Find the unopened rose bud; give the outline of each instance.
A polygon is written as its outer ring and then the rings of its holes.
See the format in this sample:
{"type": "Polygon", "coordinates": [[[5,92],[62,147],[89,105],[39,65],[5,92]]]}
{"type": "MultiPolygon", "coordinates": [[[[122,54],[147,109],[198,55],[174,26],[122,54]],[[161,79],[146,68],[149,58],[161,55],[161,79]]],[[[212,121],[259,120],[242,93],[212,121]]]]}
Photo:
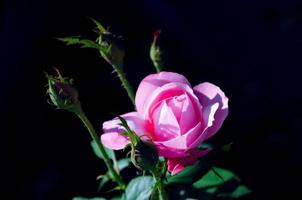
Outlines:
{"type": "Polygon", "coordinates": [[[109,32],[105,31],[100,33],[100,36],[98,40],[99,44],[102,48],[102,49],[100,52],[102,56],[106,61],[112,65],[116,66],[121,67],[123,64],[125,53],[124,49],[123,40],[121,36],[117,36],[109,32]]]}
{"type": "Polygon", "coordinates": [[[151,45],[150,52],[150,57],[158,73],[159,72],[160,72],[163,67],[164,62],[163,57],[163,53],[159,44],[159,36],[161,32],[161,30],[156,30],[158,31],[155,31],[153,35],[154,35],[153,41],[151,45]]]}
{"type": "Polygon", "coordinates": [[[139,141],[134,147],[131,151],[131,160],[132,162],[138,169],[143,170],[149,170],[154,169],[158,161],[159,157],[156,149],[152,145],[152,144],[141,141],[139,141]]]}
{"type": "Polygon", "coordinates": [[[67,78],[63,78],[60,73],[57,69],[55,69],[58,75],[57,77],[46,74],[46,78],[48,79],[48,88],[47,92],[49,95],[52,104],[56,106],[58,109],[62,109],[67,110],[73,112],[77,112],[81,110],[81,106],[79,101],[78,98],[78,94],[77,90],[73,87],[73,83],[72,79],[67,78]]]}

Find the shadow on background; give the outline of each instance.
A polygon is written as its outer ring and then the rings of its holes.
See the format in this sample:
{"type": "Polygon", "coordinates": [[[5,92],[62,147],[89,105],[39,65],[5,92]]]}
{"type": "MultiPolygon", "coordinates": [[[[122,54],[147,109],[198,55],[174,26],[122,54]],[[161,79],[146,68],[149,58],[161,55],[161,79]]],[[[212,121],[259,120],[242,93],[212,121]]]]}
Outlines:
{"type": "Polygon", "coordinates": [[[222,159],[220,165],[235,171],[254,192],[248,199],[274,199],[278,197],[289,199],[299,192],[298,186],[294,181],[301,180],[302,152],[302,101],[301,84],[302,2],[281,0],[277,1],[186,1],[148,0],[114,1],[67,1],[9,0],[1,3],[0,35],[2,40],[0,47],[1,52],[0,107],[2,122],[0,130],[0,157],[3,188],[3,194],[9,195],[11,199],[69,199],[76,195],[95,196],[97,187],[95,177],[104,171],[103,163],[95,158],[90,148],[89,136],[76,117],[69,113],[56,110],[46,103],[44,71],[51,71],[51,66],[58,66],[64,75],[75,78],[83,106],[96,128],[100,131],[102,121],[112,118],[109,113],[125,113],[133,109],[131,104],[117,79],[110,75],[111,69],[94,50],[67,47],[53,38],[74,35],[96,36],[90,31],[94,26],[86,17],[92,17],[100,20],[114,32],[121,34],[125,37],[127,54],[125,70],[131,83],[136,87],[144,76],[155,71],[148,56],[153,31],[162,27],[164,42],[169,53],[167,70],[184,74],[193,85],[206,81],[220,85],[230,99],[230,114],[221,131],[212,139],[221,144],[234,141],[233,149],[226,157],[222,159]]]}

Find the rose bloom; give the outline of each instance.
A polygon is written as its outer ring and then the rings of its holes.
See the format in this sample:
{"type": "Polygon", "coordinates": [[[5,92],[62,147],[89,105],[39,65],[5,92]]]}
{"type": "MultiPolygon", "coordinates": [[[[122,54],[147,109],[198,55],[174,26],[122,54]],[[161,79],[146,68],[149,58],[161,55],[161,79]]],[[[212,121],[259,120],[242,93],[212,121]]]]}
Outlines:
{"type": "MultiPolygon", "coordinates": [[[[214,135],[220,128],[228,113],[228,99],[219,87],[207,82],[198,85],[192,88],[190,84],[186,78],[179,74],[171,72],[163,72],[156,74],[152,74],[143,79],[138,88],[136,95],[135,103],[137,111],[124,114],[122,116],[127,122],[130,128],[143,140],[152,142],[156,148],[160,156],[167,158],[168,171],[173,175],[183,170],[185,166],[192,165],[197,161],[199,157],[207,153],[210,150],[199,150],[198,147],[207,139],[214,135]]],[[[110,149],[119,150],[124,148],[130,141],[128,137],[118,133],[125,132],[124,128],[119,125],[120,120],[116,118],[103,124],[103,128],[104,134],[100,135],[103,144],[110,149]]]]}

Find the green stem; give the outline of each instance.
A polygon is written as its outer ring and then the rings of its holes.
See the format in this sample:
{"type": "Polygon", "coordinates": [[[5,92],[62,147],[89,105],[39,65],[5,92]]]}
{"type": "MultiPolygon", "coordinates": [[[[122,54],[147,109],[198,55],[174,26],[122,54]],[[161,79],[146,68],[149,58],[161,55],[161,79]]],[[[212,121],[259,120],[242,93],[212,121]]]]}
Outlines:
{"type": "Polygon", "coordinates": [[[160,200],[167,200],[168,199],[166,195],[166,193],[164,189],[162,181],[160,180],[158,185],[159,199],[160,200]]]}
{"type": "Polygon", "coordinates": [[[80,113],[76,113],[77,115],[81,120],[87,129],[90,134],[92,138],[96,143],[103,156],[104,160],[105,163],[109,171],[113,178],[117,183],[121,189],[125,189],[125,185],[121,177],[116,171],[113,166],[107,153],[106,152],[104,147],[99,138],[99,137],[96,132],[91,123],[83,112],[78,112],[80,113]]]}
{"type": "Polygon", "coordinates": [[[162,68],[162,63],[160,62],[153,62],[153,64],[155,68],[157,73],[160,73],[162,68]]]}
{"type": "Polygon", "coordinates": [[[168,200],[166,193],[164,189],[164,184],[163,186],[162,180],[160,176],[156,171],[157,170],[152,170],[150,171],[154,178],[155,178],[158,192],[159,198],[159,200],[168,200]]]}
{"type": "Polygon", "coordinates": [[[121,67],[120,66],[112,65],[116,72],[117,72],[118,76],[121,81],[123,86],[126,90],[130,99],[133,104],[134,106],[135,104],[135,97],[133,89],[130,84],[126,78],[126,76],[121,67]]]}

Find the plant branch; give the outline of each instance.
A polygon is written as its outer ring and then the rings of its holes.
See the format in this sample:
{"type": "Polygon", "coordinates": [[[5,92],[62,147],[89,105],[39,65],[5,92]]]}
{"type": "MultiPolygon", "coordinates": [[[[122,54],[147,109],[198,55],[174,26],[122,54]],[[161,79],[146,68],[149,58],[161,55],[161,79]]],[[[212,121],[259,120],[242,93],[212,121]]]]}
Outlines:
{"type": "Polygon", "coordinates": [[[78,112],[80,113],[76,113],[87,129],[91,136],[94,141],[96,142],[97,146],[102,154],[104,159],[104,161],[112,177],[117,183],[121,189],[125,189],[125,185],[121,177],[114,168],[111,161],[110,162],[110,158],[106,152],[104,147],[99,138],[96,132],[91,123],[86,116],[84,112],[78,112]]]}
{"type": "Polygon", "coordinates": [[[151,174],[152,174],[156,181],[156,186],[158,191],[159,199],[160,200],[168,200],[166,192],[164,188],[164,187],[161,176],[160,175],[156,170],[155,168],[154,170],[150,170],[151,174]]]}
{"type": "Polygon", "coordinates": [[[118,76],[130,99],[133,105],[135,105],[135,97],[133,89],[130,84],[126,78],[126,76],[121,67],[120,66],[112,65],[112,66],[117,73],[118,76]]]}

